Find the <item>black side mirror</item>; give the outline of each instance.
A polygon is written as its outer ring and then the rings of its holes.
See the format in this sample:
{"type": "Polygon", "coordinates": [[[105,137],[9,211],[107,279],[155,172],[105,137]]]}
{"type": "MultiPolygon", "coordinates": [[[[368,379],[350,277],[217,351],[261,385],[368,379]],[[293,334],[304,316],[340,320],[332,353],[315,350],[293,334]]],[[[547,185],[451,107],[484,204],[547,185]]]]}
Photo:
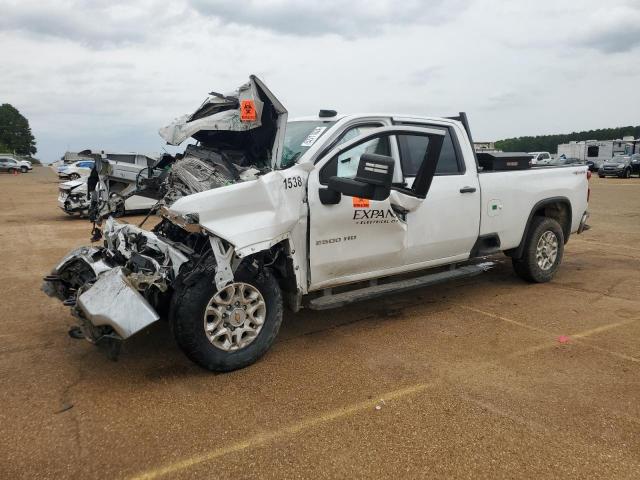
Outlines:
{"type": "Polygon", "coordinates": [[[354,179],[342,178],[334,176],[329,178],[328,185],[330,190],[349,196],[363,198],[373,200],[385,200],[389,195],[392,182],[395,162],[392,157],[374,154],[363,154],[360,159],[356,176],[354,179]]]}

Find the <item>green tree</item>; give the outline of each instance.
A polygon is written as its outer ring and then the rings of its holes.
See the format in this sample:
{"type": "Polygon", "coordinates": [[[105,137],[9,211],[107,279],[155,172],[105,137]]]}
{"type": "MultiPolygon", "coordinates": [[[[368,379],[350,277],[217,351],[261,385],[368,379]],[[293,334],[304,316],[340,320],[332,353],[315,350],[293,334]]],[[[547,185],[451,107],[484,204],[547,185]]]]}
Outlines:
{"type": "Polygon", "coordinates": [[[563,134],[535,136],[528,136],[504,139],[495,142],[496,148],[505,151],[520,152],[547,151],[553,153],[557,153],[557,146],[572,141],[599,140],[611,140],[620,139],[626,136],[632,136],[635,138],[640,138],[640,126],[627,126],[624,127],[600,129],[563,134]]]}
{"type": "Polygon", "coordinates": [[[9,104],[2,104],[0,107],[0,145],[4,145],[4,149],[21,155],[25,155],[29,156],[37,152],[35,139],[31,131],[28,120],[14,107],[9,104]]]}

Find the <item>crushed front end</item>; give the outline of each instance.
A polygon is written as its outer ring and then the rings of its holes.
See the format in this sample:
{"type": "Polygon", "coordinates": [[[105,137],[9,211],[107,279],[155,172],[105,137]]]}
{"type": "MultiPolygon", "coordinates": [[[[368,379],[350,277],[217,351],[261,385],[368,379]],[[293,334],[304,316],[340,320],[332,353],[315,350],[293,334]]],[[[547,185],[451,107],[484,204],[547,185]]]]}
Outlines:
{"type": "Polygon", "coordinates": [[[81,215],[87,215],[90,207],[90,200],[87,194],[87,185],[85,179],[81,179],[65,182],[59,185],[58,206],[66,213],[70,215],[78,214],[81,215]]]}
{"type": "Polygon", "coordinates": [[[42,290],[50,296],[57,298],[71,308],[72,313],[78,320],[78,329],[73,329],[72,336],[82,336],[93,343],[99,343],[105,340],[124,340],[167,314],[173,283],[185,267],[191,274],[197,270],[192,262],[200,260],[196,250],[203,251],[208,239],[200,233],[190,233],[165,220],[158,224],[153,231],[147,231],[133,225],[119,223],[110,217],[105,223],[103,230],[104,246],[88,246],[70,251],[44,280],[42,290]]]}

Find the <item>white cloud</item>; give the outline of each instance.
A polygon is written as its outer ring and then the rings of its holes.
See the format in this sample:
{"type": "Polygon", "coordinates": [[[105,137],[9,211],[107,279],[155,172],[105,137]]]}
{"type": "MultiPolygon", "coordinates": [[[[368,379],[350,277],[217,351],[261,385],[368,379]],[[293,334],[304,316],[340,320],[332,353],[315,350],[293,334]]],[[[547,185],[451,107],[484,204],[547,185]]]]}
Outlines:
{"type": "Polygon", "coordinates": [[[0,0],[0,47],[4,72],[0,76],[0,102],[12,103],[29,118],[38,142],[39,156],[50,161],[60,156],[66,148],[99,147],[144,151],[163,148],[156,130],[178,115],[192,111],[210,90],[229,91],[245,81],[251,72],[261,76],[295,117],[315,112],[320,108],[335,108],[344,112],[385,111],[448,116],[462,110],[468,111],[476,139],[493,139],[516,135],[551,133],[640,123],[636,86],[640,80],[639,46],[633,25],[638,25],[636,2],[611,0],[601,14],[596,0],[569,3],[545,0],[532,3],[485,0],[418,2],[321,2],[311,8],[293,0],[242,3],[198,0],[167,3],[151,0],[125,2],[49,2],[46,7],[32,2],[0,0]]]}
{"type": "Polygon", "coordinates": [[[431,25],[450,20],[456,17],[470,0],[431,0],[427,2],[419,0],[405,0],[401,2],[390,0],[326,0],[318,2],[309,2],[305,0],[249,0],[239,3],[226,0],[190,0],[190,4],[201,14],[219,19],[224,22],[251,26],[257,28],[270,30],[287,35],[313,36],[329,34],[336,34],[349,37],[378,34],[390,25],[431,25]]]}

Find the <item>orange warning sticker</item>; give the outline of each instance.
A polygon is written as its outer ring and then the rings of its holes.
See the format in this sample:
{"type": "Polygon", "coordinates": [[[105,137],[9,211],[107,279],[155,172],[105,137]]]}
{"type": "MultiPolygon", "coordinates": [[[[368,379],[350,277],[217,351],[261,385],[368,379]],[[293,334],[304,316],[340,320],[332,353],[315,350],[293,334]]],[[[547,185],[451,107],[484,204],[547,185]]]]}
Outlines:
{"type": "Polygon", "coordinates": [[[369,205],[369,200],[354,196],[353,198],[352,196],[353,207],[356,208],[369,208],[370,204],[369,205]]]}
{"type": "Polygon", "coordinates": [[[245,122],[248,121],[257,121],[257,114],[254,102],[253,100],[242,100],[240,108],[241,114],[240,119],[245,122]]]}

